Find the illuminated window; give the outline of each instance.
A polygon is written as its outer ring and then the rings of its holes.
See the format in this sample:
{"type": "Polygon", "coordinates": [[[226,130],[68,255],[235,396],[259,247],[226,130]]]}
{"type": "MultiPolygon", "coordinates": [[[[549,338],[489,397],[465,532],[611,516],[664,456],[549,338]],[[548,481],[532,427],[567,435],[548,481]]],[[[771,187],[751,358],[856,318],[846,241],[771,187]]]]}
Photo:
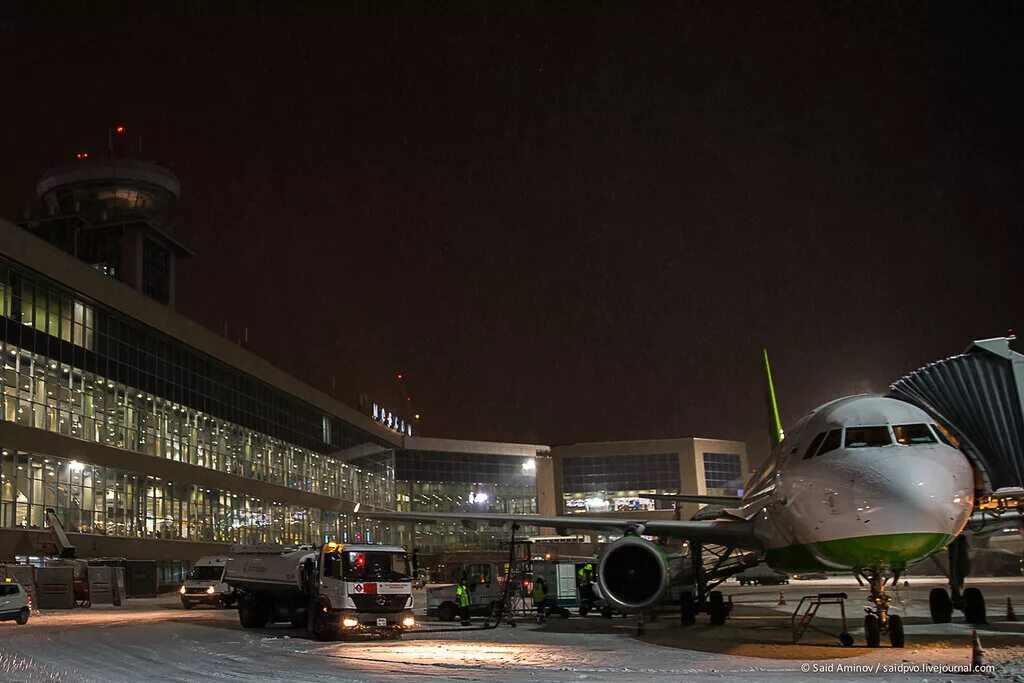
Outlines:
{"type": "Polygon", "coordinates": [[[926,424],[912,424],[910,425],[894,425],[893,430],[897,443],[904,445],[917,444],[936,443],[937,441],[935,437],[931,432],[926,424]]]}
{"type": "Polygon", "coordinates": [[[871,426],[869,427],[855,427],[846,429],[846,435],[845,448],[879,447],[891,445],[892,441],[888,427],[884,426],[871,426]]]}

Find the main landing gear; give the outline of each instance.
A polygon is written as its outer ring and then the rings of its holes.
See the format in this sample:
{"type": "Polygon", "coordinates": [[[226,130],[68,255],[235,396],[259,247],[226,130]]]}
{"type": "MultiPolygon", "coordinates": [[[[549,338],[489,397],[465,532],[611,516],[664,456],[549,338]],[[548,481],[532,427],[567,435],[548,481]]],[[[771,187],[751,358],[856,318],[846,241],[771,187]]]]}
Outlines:
{"type": "Polygon", "coordinates": [[[954,608],[963,611],[965,623],[976,624],[987,624],[987,618],[985,600],[980,590],[975,587],[964,588],[965,577],[970,573],[969,547],[965,535],[960,535],[947,547],[948,565],[949,591],[943,588],[933,588],[928,597],[932,623],[951,623],[954,608]]]}
{"type": "MultiPolygon", "coordinates": [[[[887,634],[891,646],[895,648],[903,648],[905,643],[904,629],[902,618],[898,615],[890,615],[889,610],[891,598],[886,591],[885,586],[888,578],[876,572],[858,574],[858,578],[865,580],[868,584],[870,592],[870,599],[874,604],[873,608],[865,608],[866,614],[864,620],[865,639],[867,646],[872,648],[880,646],[883,632],[887,634]]],[[[893,576],[893,584],[899,580],[899,572],[893,576]]]]}
{"type": "MultiPolygon", "coordinates": [[[[710,625],[723,625],[732,609],[732,601],[726,602],[721,591],[711,590],[724,580],[725,574],[711,582],[708,580],[704,565],[704,551],[717,558],[712,568],[712,572],[719,573],[731,556],[732,549],[718,546],[709,549],[697,542],[690,542],[691,566],[694,573],[694,584],[695,592],[689,591],[681,593],[680,618],[682,626],[693,625],[696,621],[696,615],[700,613],[708,613],[710,625]]],[[[734,571],[741,571],[744,567],[738,567],[734,571]]]]}

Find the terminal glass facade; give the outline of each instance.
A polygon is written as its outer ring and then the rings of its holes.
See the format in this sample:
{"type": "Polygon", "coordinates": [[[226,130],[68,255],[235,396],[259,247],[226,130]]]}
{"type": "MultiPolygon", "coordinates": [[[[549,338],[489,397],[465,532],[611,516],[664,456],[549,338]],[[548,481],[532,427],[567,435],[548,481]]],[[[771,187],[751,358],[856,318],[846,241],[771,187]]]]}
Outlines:
{"type": "MultiPolygon", "coordinates": [[[[515,514],[537,514],[536,462],[534,457],[487,454],[405,450],[396,457],[396,506],[401,511],[460,512],[495,512],[515,514]]],[[[480,550],[497,549],[508,534],[494,530],[470,531],[453,525],[449,527],[425,525],[418,541],[421,550],[435,552],[443,550],[480,550]]]]}
{"type": "Polygon", "coordinates": [[[626,512],[636,510],[671,509],[672,501],[659,501],[643,497],[643,493],[677,493],[680,485],[679,453],[666,453],[563,457],[561,464],[563,503],[567,514],[594,512],[626,512]]]}
{"type": "MultiPolygon", "coordinates": [[[[0,419],[101,444],[376,507],[394,509],[394,457],[391,448],[380,444],[377,456],[362,459],[358,467],[330,454],[372,442],[372,438],[351,425],[173,339],[0,258],[0,419]]],[[[76,471],[58,458],[16,453],[9,443],[3,459],[5,484],[0,491],[5,507],[0,522],[5,526],[42,526],[40,514],[50,496],[77,521],[68,530],[124,535],[231,541],[270,537],[316,543],[326,533],[349,528],[323,510],[297,510],[246,496],[244,491],[197,490],[181,484],[155,481],[139,472],[122,472],[88,466],[76,471]],[[77,500],[67,492],[66,507],[55,499],[81,479],[81,494],[77,500]],[[96,490],[113,497],[113,505],[98,504],[96,490]],[[60,484],[59,462],[67,470],[67,484],[60,484]]]]}
{"type": "Polygon", "coordinates": [[[0,527],[43,528],[45,509],[54,509],[66,529],[77,532],[156,539],[236,543],[272,543],[279,544],[312,543],[325,538],[354,539],[363,531],[354,526],[354,520],[342,514],[264,500],[241,492],[175,483],[141,473],[80,463],[55,456],[3,449],[0,461],[0,527]]]}
{"type": "Polygon", "coordinates": [[[743,485],[743,476],[741,458],[738,454],[705,452],[703,456],[705,484],[709,495],[736,495],[743,485]]]}

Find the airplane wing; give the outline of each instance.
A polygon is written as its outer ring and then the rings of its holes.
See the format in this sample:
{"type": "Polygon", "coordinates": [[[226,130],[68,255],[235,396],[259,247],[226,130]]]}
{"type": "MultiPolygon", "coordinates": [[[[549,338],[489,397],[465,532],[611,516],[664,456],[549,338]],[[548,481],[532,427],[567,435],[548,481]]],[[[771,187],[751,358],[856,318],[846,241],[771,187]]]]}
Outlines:
{"type": "Polygon", "coordinates": [[[583,516],[559,516],[517,515],[497,513],[393,512],[365,512],[359,516],[385,521],[403,522],[423,524],[449,524],[458,523],[470,528],[478,525],[499,527],[512,525],[555,528],[561,530],[575,529],[619,533],[631,533],[678,538],[705,543],[757,550],[763,547],[754,534],[751,522],[742,519],[730,520],[687,521],[654,519],[650,520],[583,516]]]}
{"type": "Polygon", "coordinates": [[[729,505],[736,506],[742,502],[742,498],[737,496],[726,496],[691,494],[668,494],[644,493],[639,497],[658,500],[668,500],[686,503],[694,503],[716,505],[729,505]]]}

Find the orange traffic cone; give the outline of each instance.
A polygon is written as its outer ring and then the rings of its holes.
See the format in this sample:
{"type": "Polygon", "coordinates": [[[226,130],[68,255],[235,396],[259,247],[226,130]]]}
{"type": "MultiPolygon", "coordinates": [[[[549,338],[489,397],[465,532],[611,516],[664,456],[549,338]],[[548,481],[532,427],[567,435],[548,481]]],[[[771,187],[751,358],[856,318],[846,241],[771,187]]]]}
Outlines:
{"type": "Polygon", "coordinates": [[[1012,604],[1011,599],[1008,595],[1007,600],[1006,617],[1006,621],[1018,621],[1016,616],[1012,604]]]}
{"type": "Polygon", "coordinates": [[[972,629],[972,648],[971,665],[972,671],[978,671],[985,666],[985,653],[981,645],[979,637],[976,629],[972,629]]]}
{"type": "Polygon", "coordinates": [[[784,594],[782,590],[780,590],[779,597],[779,599],[777,605],[786,605],[786,600],[785,602],[784,594]]]}

